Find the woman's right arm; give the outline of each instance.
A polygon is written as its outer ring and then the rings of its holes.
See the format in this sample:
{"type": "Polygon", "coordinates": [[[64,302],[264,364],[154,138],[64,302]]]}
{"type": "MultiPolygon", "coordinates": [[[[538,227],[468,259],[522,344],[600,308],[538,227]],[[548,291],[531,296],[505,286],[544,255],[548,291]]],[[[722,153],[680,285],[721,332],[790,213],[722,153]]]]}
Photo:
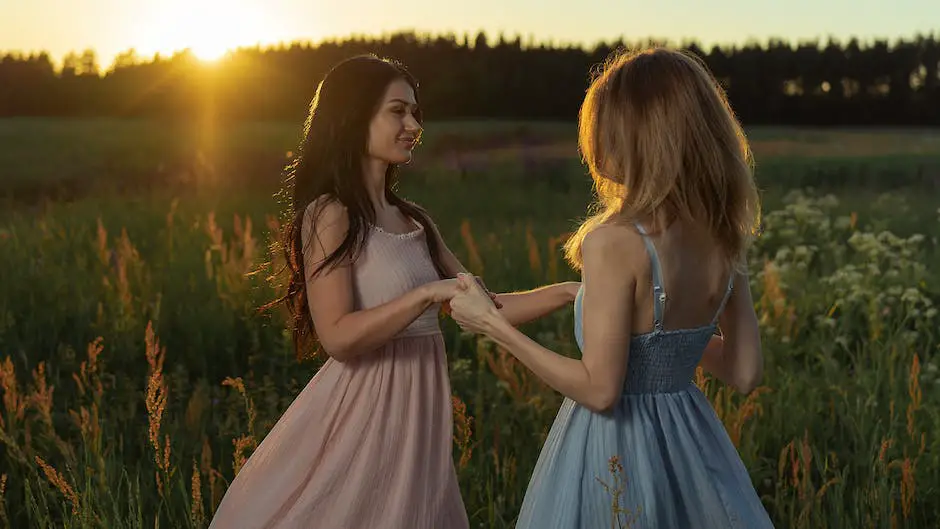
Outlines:
{"type": "Polygon", "coordinates": [[[563,282],[544,286],[528,291],[496,294],[495,299],[501,305],[500,310],[511,325],[517,326],[543,317],[547,315],[569,303],[573,302],[581,282],[563,282]]]}
{"type": "Polygon", "coordinates": [[[745,274],[739,274],[735,279],[734,288],[723,312],[719,317],[722,338],[713,338],[702,357],[701,365],[703,369],[742,393],[747,394],[754,390],[760,383],[763,375],[763,358],[758,321],[753,305],[748,278],[745,274]]]}
{"type": "Polygon", "coordinates": [[[319,342],[328,355],[340,362],[346,361],[376,350],[404,329],[434,304],[450,299],[457,292],[457,280],[437,281],[423,285],[379,306],[364,310],[355,310],[351,269],[351,263],[345,259],[313,276],[317,266],[339,247],[348,232],[348,215],[344,205],[334,201],[317,208],[312,203],[305,212],[302,229],[307,297],[311,315],[319,342]],[[313,216],[316,212],[318,217],[314,223],[313,216]]]}

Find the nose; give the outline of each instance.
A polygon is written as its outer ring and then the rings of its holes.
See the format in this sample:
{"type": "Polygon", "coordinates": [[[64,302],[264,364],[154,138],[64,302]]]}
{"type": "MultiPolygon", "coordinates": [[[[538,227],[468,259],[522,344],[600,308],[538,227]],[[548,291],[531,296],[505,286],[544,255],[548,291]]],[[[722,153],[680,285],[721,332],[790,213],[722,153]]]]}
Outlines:
{"type": "Polygon", "coordinates": [[[417,120],[414,115],[409,113],[405,121],[405,129],[410,133],[417,133],[422,132],[423,128],[417,120]]]}

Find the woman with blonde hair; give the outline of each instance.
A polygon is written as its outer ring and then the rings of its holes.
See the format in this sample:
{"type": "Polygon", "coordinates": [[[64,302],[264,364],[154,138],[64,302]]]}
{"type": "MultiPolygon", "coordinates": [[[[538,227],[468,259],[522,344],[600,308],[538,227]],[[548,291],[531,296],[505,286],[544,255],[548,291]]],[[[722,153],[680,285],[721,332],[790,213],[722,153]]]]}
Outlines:
{"type": "Polygon", "coordinates": [[[470,277],[460,276],[462,290],[451,301],[452,316],[462,328],[488,336],[566,397],[539,457],[516,525],[517,529],[592,529],[611,526],[612,518],[646,528],[764,528],[773,526],[721,421],[693,381],[696,365],[745,394],[753,390],[761,379],[763,367],[760,338],[746,273],[745,250],[759,223],[759,204],[748,144],[720,86],[697,58],[684,52],[657,48],[613,55],[592,82],[580,112],[579,146],[594,180],[599,208],[566,244],[567,259],[582,273],[582,286],[575,300],[575,334],[582,358],[570,358],[545,349],[510,325],[470,277]],[[610,461],[616,456],[626,484],[617,504],[626,514],[611,512],[612,495],[597,480],[610,481],[610,461]]]}

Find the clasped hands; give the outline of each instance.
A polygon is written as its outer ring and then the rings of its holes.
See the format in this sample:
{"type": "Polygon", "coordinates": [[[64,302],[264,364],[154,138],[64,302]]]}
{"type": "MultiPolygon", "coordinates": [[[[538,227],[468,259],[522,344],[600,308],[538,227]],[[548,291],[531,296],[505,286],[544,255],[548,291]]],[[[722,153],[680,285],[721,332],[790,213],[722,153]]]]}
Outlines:
{"type": "Polygon", "coordinates": [[[459,273],[456,278],[456,287],[454,296],[448,301],[443,304],[443,310],[452,317],[461,329],[475,333],[482,333],[486,317],[499,317],[498,309],[502,308],[495,294],[487,289],[481,278],[469,274],[459,273]]]}

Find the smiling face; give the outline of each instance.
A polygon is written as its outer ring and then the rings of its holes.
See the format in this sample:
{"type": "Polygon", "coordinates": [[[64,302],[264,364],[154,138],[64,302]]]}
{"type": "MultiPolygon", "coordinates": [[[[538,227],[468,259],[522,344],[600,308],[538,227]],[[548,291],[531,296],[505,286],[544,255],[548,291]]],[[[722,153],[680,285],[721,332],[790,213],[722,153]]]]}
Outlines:
{"type": "Polygon", "coordinates": [[[392,164],[405,164],[412,160],[412,152],[418,141],[422,131],[420,111],[417,104],[414,90],[410,84],[402,79],[396,79],[390,83],[370,124],[368,144],[368,154],[371,158],[392,164]]]}

